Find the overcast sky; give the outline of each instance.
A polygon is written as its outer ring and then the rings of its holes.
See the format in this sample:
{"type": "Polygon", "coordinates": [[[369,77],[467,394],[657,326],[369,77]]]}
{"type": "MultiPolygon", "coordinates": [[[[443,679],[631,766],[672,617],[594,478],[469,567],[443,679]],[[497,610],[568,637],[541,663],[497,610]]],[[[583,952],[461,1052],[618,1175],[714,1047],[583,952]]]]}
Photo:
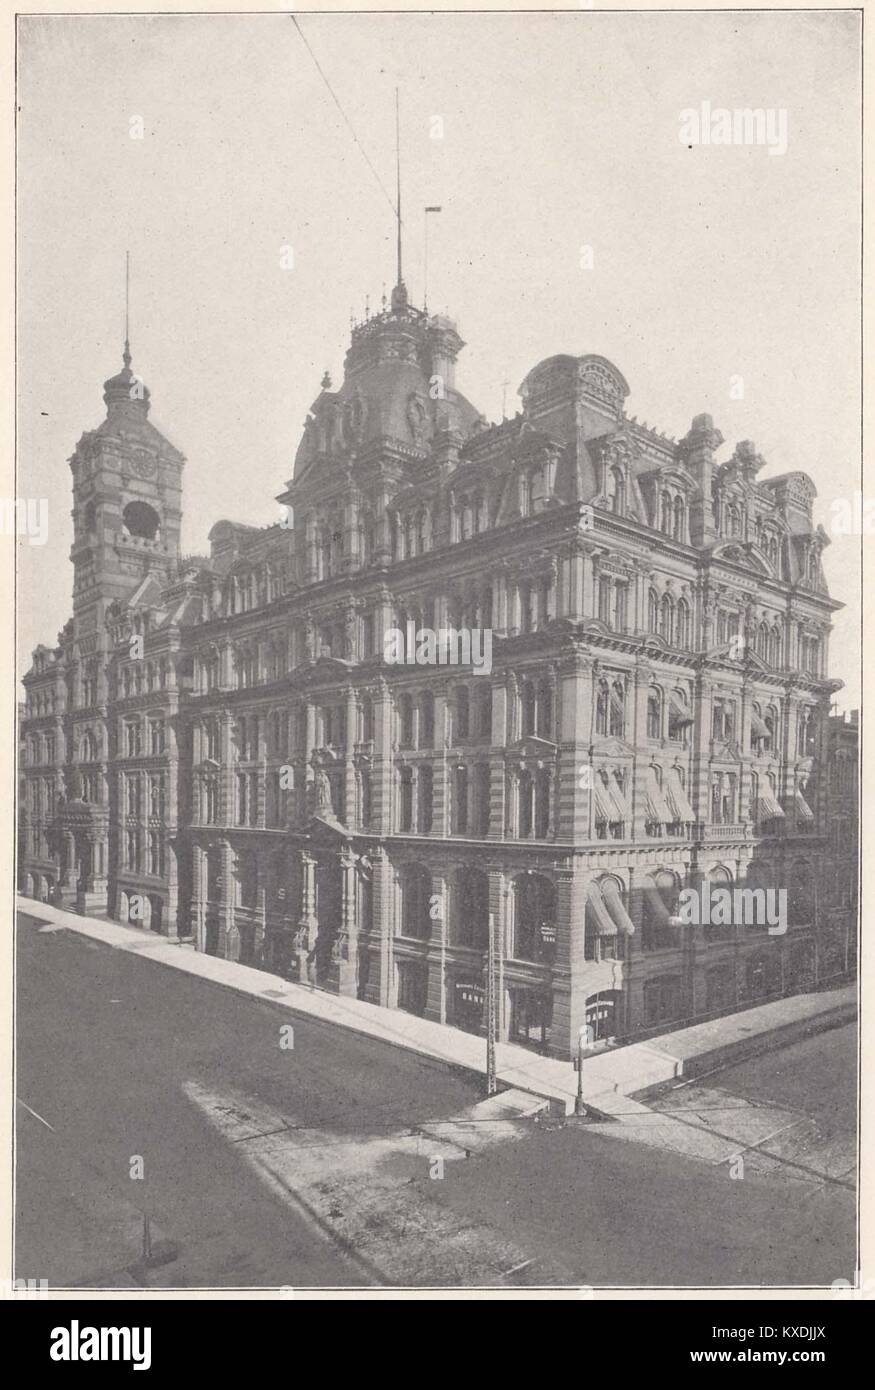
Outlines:
{"type": "MultiPolygon", "coordinates": [[[[401,87],[405,273],[413,302],[422,302],[423,205],[443,205],[430,230],[429,305],[453,315],[467,344],[458,363],[458,386],[492,420],[517,408],[516,387],[536,362],[555,353],[599,352],[615,362],[630,383],[629,412],[679,437],[697,412],[709,411],[726,438],[720,458],[750,437],[768,462],[762,476],[804,469],[819,488],[815,517],[830,528],[831,503],[859,488],[859,271],[858,16],[848,13],[611,14],[585,10],[553,14],[300,16],[301,27],[386,189],[394,184],[394,87],[401,87]],[[713,106],[786,109],[789,148],[776,157],[762,147],[682,146],[678,114],[705,101],[713,106]],[[592,246],[593,269],[581,269],[581,246],[592,246]]],[[[132,363],[152,391],[152,420],[185,453],[183,549],[203,552],[209,527],[222,516],[261,525],[278,518],[275,496],[289,477],[303,422],[326,366],[339,382],[352,308],[359,317],[394,281],[394,229],[391,209],[288,15],[20,18],[18,58],[19,496],[48,498],[51,530],[44,548],[20,543],[19,659],[26,669],[33,644],[53,641],[72,608],[70,455],[81,433],[103,419],[102,382],[122,365],[125,249],[132,251],[132,363]],[[294,248],[294,269],[281,268],[282,247],[294,248]]],[[[848,605],[835,621],[830,672],[846,680],[843,707],[859,702],[858,537],[835,536],[825,558],[832,594],[848,605]]]]}

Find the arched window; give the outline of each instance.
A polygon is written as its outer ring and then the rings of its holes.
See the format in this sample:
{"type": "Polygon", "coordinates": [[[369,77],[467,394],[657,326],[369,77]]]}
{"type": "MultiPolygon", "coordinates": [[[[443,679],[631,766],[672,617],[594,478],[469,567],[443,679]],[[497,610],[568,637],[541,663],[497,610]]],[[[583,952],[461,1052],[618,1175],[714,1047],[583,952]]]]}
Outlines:
{"type": "Polygon", "coordinates": [[[691,642],[691,632],[690,609],[688,602],[684,598],[680,598],[677,605],[676,624],[676,645],[684,649],[689,649],[691,642]]]}
{"type": "Polygon", "coordinates": [[[534,832],[537,839],[546,839],[550,832],[551,812],[551,776],[549,767],[541,767],[536,772],[535,781],[534,832]]]}
{"type": "Polygon", "coordinates": [[[610,703],[608,729],[610,735],[623,738],[625,731],[625,712],[626,692],[622,681],[618,680],[613,682],[610,694],[610,703]]]}
{"type": "Polygon", "coordinates": [[[660,606],[659,633],[667,643],[672,644],[674,640],[674,603],[670,595],[664,594],[660,606]]]}
{"type": "Polygon", "coordinates": [[[423,691],[420,698],[420,723],[419,738],[420,748],[433,748],[435,727],[434,716],[434,694],[430,691],[423,691]]]}
{"type": "Polygon", "coordinates": [[[412,747],[414,740],[413,700],[411,695],[405,693],[400,696],[399,703],[399,731],[400,747],[412,747]]]}
{"type": "Polygon", "coordinates": [[[554,884],[541,874],[526,873],[514,878],[512,900],[513,924],[512,957],[524,961],[542,961],[551,957],[555,942],[556,924],[556,890],[554,884]]]}
{"type": "Polygon", "coordinates": [[[769,654],[769,664],[776,668],[780,668],[783,664],[783,637],[780,625],[776,623],[769,636],[768,650],[769,654]]]}
{"type": "Polygon", "coordinates": [[[667,535],[672,535],[673,516],[672,501],[669,492],[663,492],[660,501],[660,530],[667,535]]]}
{"type": "Polygon", "coordinates": [[[596,698],[596,730],[598,734],[606,735],[608,731],[609,690],[607,681],[600,680],[597,687],[596,698]]]}
{"type": "Polygon", "coordinates": [[[534,735],[536,731],[537,703],[537,694],[535,682],[527,681],[523,684],[522,701],[522,731],[524,735],[534,735]]]}
{"type": "Polygon", "coordinates": [[[123,513],[124,523],[130,535],[138,538],[151,540],[155,539],[159,531],[160,521],[158,514],[149,504],[140,500],[134,500],[125,507],[123,513]]]}
{"type": "Polygon", "coordinates": [[[458,686],[455,693],[455,738],[464,739],[469,737],[470,729],[470,709],[469,692],[467,686],[458,686]]]}
{"type": "Polygon", "coordinates": [[[659,603],[657,595],[655,591],[651,588],[648,595],[648,630],[652,633],[657,633],[659,628],[659,603]]]}
{"type": "Polygon", "coordinates": [[[677,496],[674,501],[673,512],[673,538],[679,541],[683,541],[685,537],[685,508],[684,503],[681,497],[677,496]]]}
{"type": "Polygon", "coordinates": [[[616,514],[621,515],[625,514],[625,478],[622,468],[616,464],[608,468],[606,474],[606,499],[608,509],[616,514]]]}
{"type": "MultiPolygon", "coordinates": [[[[727,916],[723,906],[726,900],[720,895],[711,910],[712,921],[705,929],[706,939],[720,939],[733,938],[735,931],[732,908],[730,908],[728,922],[719,920],[727,916]]],[[[712,889],[719,893],[723,891],[732,891],[732,876],[726,868],[718,865],[711,869],[708,876],[709,883],[712,889]]]]}
{"type": "Polygon", "coordinates": [[[545,678],[538,683],[537,704],[538,708],[537,715],[537,732],[540,737],[550,739],[553,735],[553,694],[551,685],[549,680],[545,678]]]}
{"type": "Polygon", "coordinates": [[[532,833],[534,821],[534,784],[532,773],[527,769],[522,769],[519,774],[518,781],[518,837],[523,839],[529,837],[532,833]]]}
{"type": "Polygon", "coordinates": [[[650,687],[647,698],[647,738],[658,741],[662,735],[662,722],[663,700],[661,690],[655,687],[650,687]]]}
{"type": "Polygon", "coordinates": [[[452,944],[485,952],[488,948],[489,920],[489,882],[486,872],[472,866],[463,866],[457,872],[451,888],[450,932],[452,944]]]}
{"type": "Polygon", "coordinates": [[[401,905],[400,920],[400,934],[406,937],[421,940],[427,940],[431,932],[430,901],[432,890],[431,874],[423,864],[409,864],[403,866],[399,875],[401,905]]]}
{"type": "Polygon", "coordinates": [[[769,651],[769,628],[765,621],[758,625],[756,644],[756,652],[764,661],[768,661],[769,651]]]}

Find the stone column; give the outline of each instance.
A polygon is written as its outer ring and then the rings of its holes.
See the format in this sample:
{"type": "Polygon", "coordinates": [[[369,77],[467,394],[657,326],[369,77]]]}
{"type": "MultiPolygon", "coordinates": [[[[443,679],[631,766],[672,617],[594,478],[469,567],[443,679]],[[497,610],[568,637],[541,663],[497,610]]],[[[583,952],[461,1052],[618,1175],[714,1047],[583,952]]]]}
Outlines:
{"type": "Polygon", "coordinates": [[[356,825],[356,771],[353,759],[353,752],[356,736],[358,709],[356,692],[351,686],[346,695],[346,741],[344,753],[344,785],[345,819],[347,825],[352,826],[356,825]]]}
{"type": "Polygon", "coordinates": [[[235,917],[236,878],[234,870],[235,856],[230,843],[223,839],[220,843],[222,887],[222,895],[219,913],[219,922],[223,945],[223,954],[226,960],[239,961],[240,942],[235,917]]]}
{"type": "Polygon", "coordinates": [[[446,950],[448,943],[448,921],[449,901],[447,876],[443,869],[433,869],[431,873],[431,901],[436,904],[434,912],[430,912],[431,932],[431,941],[428,964],[428,986],[425,1016],[443,1024],[447,1022],[446,950]]]}
{"type": "Polygon", "coordinates": [[[369,852],[372,863],[372,918],[373,922],[371,956],[364,996],[367,1001],[389,1008],[394,1001],[393,962],[393,942],[395,907],[394,899],[395,889],[393,868],[384,849],[379,846],[369,852]]]}
{"type": "Polygon", "coordinates": [[[341,928],[333,946],[333,957],[337,970],[337,993],[355,998],[357,996],[358,952],[357,883],[354,853],[346,847],[341,854],[342,886],[342,905],[341,928]]]}
{"type": "Polygon", "coordinates": [[[585,1009],[588,992],[584,951],[586,884],[583,872],[568,868],[557,872],[557,900],[556,951],[553,972],[553,1015],[551,1033],[551,1051],[567,1059],[576,1056],[578,1029],[585,1023],[585,1009]]]}
{"type": "Polygon", "coordinates": [[[301,984],[314,983],[315,971],[315,964],[311,967],[308,958],[315,945],[318,923],[316,915],[316,859],[306,851],[301,851],[301,912],[295,939],[295,951],[298,963],[298,979],[301,984]]]}
{"type": "Polygon", "coordinates": [[[192,925],[194,933],[196,950],[203,952],[206,948],[206,898],[207,894],[206,875],[206,865],[207,857],[206,850],[196,843],[192,848],[192,925]]]}

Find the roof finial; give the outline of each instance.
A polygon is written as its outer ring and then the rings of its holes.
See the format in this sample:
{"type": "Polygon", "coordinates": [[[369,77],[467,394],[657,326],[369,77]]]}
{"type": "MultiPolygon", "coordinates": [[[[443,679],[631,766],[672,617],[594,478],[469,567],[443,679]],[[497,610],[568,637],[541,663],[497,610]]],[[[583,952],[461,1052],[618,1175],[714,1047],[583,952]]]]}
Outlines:
{"type": "Polygon", "coordinates": [[[130,268],[130,253],[126,249],[125,301],[125,340],[124,345],[123,360],[125,367],[130,367],[131,359],[129,339],[129,298],[130,268]]]}

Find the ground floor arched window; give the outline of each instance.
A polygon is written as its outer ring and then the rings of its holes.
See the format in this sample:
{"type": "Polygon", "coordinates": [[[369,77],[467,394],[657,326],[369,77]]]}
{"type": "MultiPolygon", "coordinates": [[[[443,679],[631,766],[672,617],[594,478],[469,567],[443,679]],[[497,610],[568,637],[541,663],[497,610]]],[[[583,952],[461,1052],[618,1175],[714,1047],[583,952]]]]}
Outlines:
{"type": "Polygon", "coordinates": [[[519,875],[513,880],[512,901],[513,912],[512,955],[517,960],[540,961],[551,958],[555,944],[557,899],[555,885],[543,875],[532,872],[519,875]]]}

